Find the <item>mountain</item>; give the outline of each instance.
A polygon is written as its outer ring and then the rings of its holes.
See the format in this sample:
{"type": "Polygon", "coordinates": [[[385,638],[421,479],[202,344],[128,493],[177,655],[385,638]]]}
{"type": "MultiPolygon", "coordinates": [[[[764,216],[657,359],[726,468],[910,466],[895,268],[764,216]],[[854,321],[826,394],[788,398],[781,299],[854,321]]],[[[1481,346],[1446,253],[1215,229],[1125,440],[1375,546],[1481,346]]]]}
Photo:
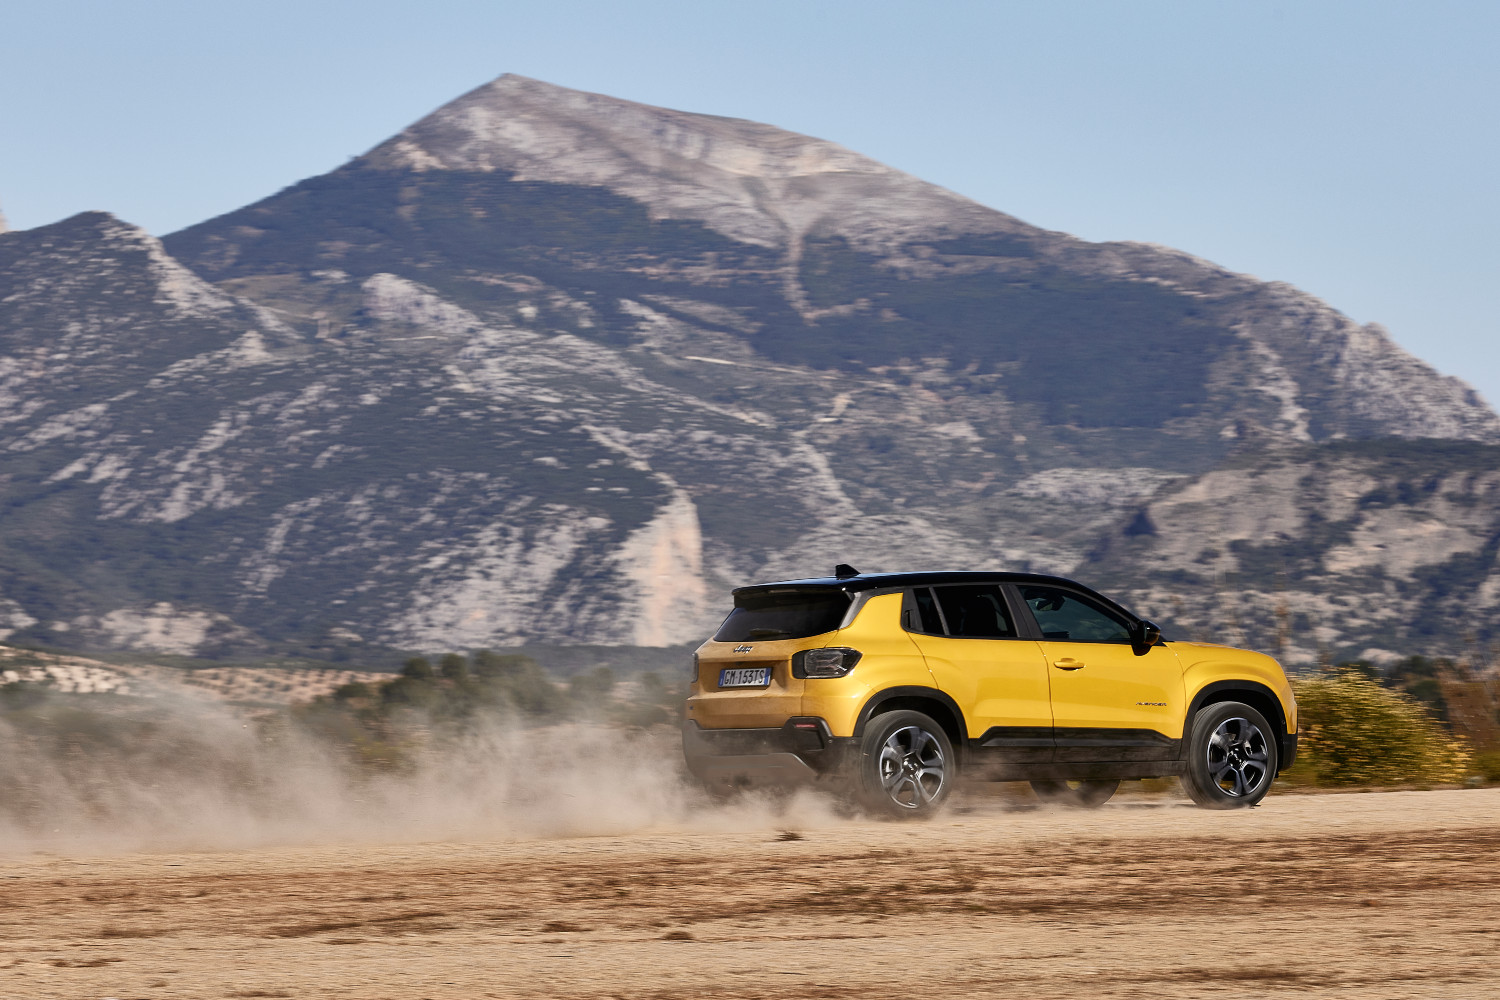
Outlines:
{"type": "Polygon", "coordinates": [[[1313,297],[1160,246],[1088,243],[1027,224],[832,144],[756,123],[660,109],[507,75],[456,100],[345,166],[161,241],[101,214],[0,237],[1,435],[0,608],[14,639],[87,648],[165,648],[211,656],[265,649],[350,657],[369,647],[439,649],[522,643],[671,645],[699,639],[722,613],[730,586],[853,563],[866,570],[997,566],[1062,572],[1114,587],[1180,632],[1223,634],[1306,658],[1318,651],[1448,651],[1495,636],[1498,417],[1471,391],[1313,297]]]}
{"type": "MultiPolygon", "coordinates": [[[[225,295],[165,256],[157,240],[106,215],[91,214],[0,240],[0,331],[4,331],[3,444],[6,454],[2,600],[19,635],[55,643],[199,653],[281,646],[318,649],[372,641],[421,647],[515,636],[549,640],[577,631],[614,642],[657,642],[674,621],[678,561],[693,578],[697,527],[676,490],[579,419],[553,420],[547,399],[600,382],[602,406],[627,393],[609,352],[582,341],[555,340],[531,352],[524,331],[494,332],[396,277],[368,283],[368,339],[331,346],[296,332],[262,307],[225,295]],[[497,388],[482,395],[453,384],[456,347],[474,379],[497,388]]],[[[677,401],[663,391],[650,399],[671,410],[677,401]]]]}
{"type": "Polygon", "coordinates": [[[1500,447],[1466,442],[1365,440],[1248,455],[1159,492],[1091,553],[1088,571],[1166,617],[1228,642],[1275,649],[1293,663],[1340,655],[1380,662],[1415,653],[1482,656],[1500,635],[1500,447]]]}

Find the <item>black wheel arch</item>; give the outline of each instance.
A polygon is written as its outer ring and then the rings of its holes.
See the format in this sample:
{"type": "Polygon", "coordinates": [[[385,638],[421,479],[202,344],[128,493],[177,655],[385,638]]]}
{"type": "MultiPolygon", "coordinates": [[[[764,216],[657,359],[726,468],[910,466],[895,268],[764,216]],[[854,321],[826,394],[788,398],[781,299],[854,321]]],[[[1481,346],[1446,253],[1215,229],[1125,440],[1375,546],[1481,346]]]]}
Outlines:
{"type": "Polygon", "coordinates": [[[961,760],[967,758],[967,735],[966,722],[956,702],[946,694],[935,688],[920,686],[898,686],[878,691],[866,701],[857,718],[853,734],[856,738],[862,736],[867,723],[876,716],[894,711],[905,710],[917,711],[929,716],[942,727],[961,760]]]}
{"type": "Polygon", "coordinates": [[[1258,710],[1274,728],[1278,744],[1277,773],[1289,766],[1296,754],[1289,738],[1285,714],[1279,698],[1269,687],[1258,682],[1246,680],[1220,680],[1206,685],[1194,695],[1185,717],[1182,744],[1184,760],[1188,752],[1189,736],[1197,714],[1204,707],[1223,702],[1242,702],[1258,710]]]}

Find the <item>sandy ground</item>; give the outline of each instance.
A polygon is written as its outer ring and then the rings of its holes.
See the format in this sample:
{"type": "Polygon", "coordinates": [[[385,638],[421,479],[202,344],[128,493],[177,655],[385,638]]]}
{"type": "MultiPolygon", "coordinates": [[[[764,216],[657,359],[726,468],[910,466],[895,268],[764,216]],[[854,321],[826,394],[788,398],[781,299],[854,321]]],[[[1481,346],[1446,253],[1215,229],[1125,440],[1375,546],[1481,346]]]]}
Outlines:
{"type": "Polygon", "coordinates": [[[1252,812],[1212,813],[1164,800],[1124,799],[1093,813],[1019,807],[977,797],[933,823],[907,824],[828,820],[785,835],[764,820],[717,832],[657,831],[626,836],[525,842],[355,846],[95,857],[32,854],[0,861],[0,998],[397,998],[1026,997],[1500,997],[1500,789],[1331,795],[1273,795],[1252,812]]]}

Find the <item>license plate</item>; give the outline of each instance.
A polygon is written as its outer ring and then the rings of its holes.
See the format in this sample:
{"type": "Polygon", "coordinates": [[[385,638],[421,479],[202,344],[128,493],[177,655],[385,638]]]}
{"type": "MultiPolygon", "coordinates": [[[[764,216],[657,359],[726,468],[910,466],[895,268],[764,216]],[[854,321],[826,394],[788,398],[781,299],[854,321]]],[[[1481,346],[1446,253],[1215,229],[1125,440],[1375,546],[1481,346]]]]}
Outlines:
{"type": "Polygon", "coordinates": [[[721,670],[719,678],[719,688],[748,687],[769,687],[771,671],[769,667],[758,667],[756,668],[728,668],[721,670]]]}

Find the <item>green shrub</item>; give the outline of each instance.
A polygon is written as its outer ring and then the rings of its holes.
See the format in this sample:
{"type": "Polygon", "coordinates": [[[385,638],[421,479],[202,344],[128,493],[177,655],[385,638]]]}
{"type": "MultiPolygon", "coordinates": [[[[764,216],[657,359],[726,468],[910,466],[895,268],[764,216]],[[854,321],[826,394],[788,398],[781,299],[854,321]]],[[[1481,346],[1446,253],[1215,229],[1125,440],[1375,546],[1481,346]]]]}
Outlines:
{"type": "Polygon", "coordinates": [[[505,672],[491,679],[492,687],[522,714],[542,718],[557,716],[567,708],[567,697],[538,663],[526,656],[506,657],[505,672]]]}
{"type": "Polygon", "coordinates": [[[37,706],[47,701],[53,687],[50,681],[44,682],[17,681],[0,685],[0,708],[10,711],[21,710],[37,706]]]}
{"type": "Polygon", "coordinates": [[[1295,682],[1301,736],[1298,760],[1288,777],[1330,786],[1460,782],[1472,772],[1470,751],[1410,696],[1384,687],[1360,671],[1345,669],[1332,674],[1295,682]]]}
{"type": "Polygon", "coordinates": [[[1487,783],[1500,783],[1500,750],[1488,750],[1475,754],[1474,769],[1487,783]]]}
{"type": "Polygon", "coordinates": [[[347,683],[337,688],[333,693],[333,698],[338,701],[348,701],[356,699],[369,699],[375,694],[375,690],[370,684],[356,681],[347,683]]]}
{"type": "Polygon", "coordinates": [[[472,661],[473,672],[480,677],[495,678],[512,676],[529,670],[536,663],[531,658],[521,654],[499,654],[487,649],[482,649],[473,654],[472,661]]]}
{"type": "Polygon", "coordinates": [[[402,677],[414,680],[430,680],[436,675],[431,663],[423,657],[415,657],[405,660],[401,672],[402,677]]]}
{"type": "Polygon", "coordinates": [[[456,681],[464,681],[469,675],[469,664],[465,657],[456,653],[448,653],[441,658],[438,670],[439,675],[446,679],[456,681]]]}
{"type": "Polygon", "coordinates": [[[444,692],[429,680],[403,673],[404,675],[382,685],[380,689],[385,704],[435,710],[441,700],[444,692]]]}
{"type": "Polygon", "coordinates": [[[569,680],[569,692],[576,701],[586,705],[598,705],[604,703],[609,697],[616,683],[613,672],[607,667],[602,666],[576,675],[569,680]]]}

